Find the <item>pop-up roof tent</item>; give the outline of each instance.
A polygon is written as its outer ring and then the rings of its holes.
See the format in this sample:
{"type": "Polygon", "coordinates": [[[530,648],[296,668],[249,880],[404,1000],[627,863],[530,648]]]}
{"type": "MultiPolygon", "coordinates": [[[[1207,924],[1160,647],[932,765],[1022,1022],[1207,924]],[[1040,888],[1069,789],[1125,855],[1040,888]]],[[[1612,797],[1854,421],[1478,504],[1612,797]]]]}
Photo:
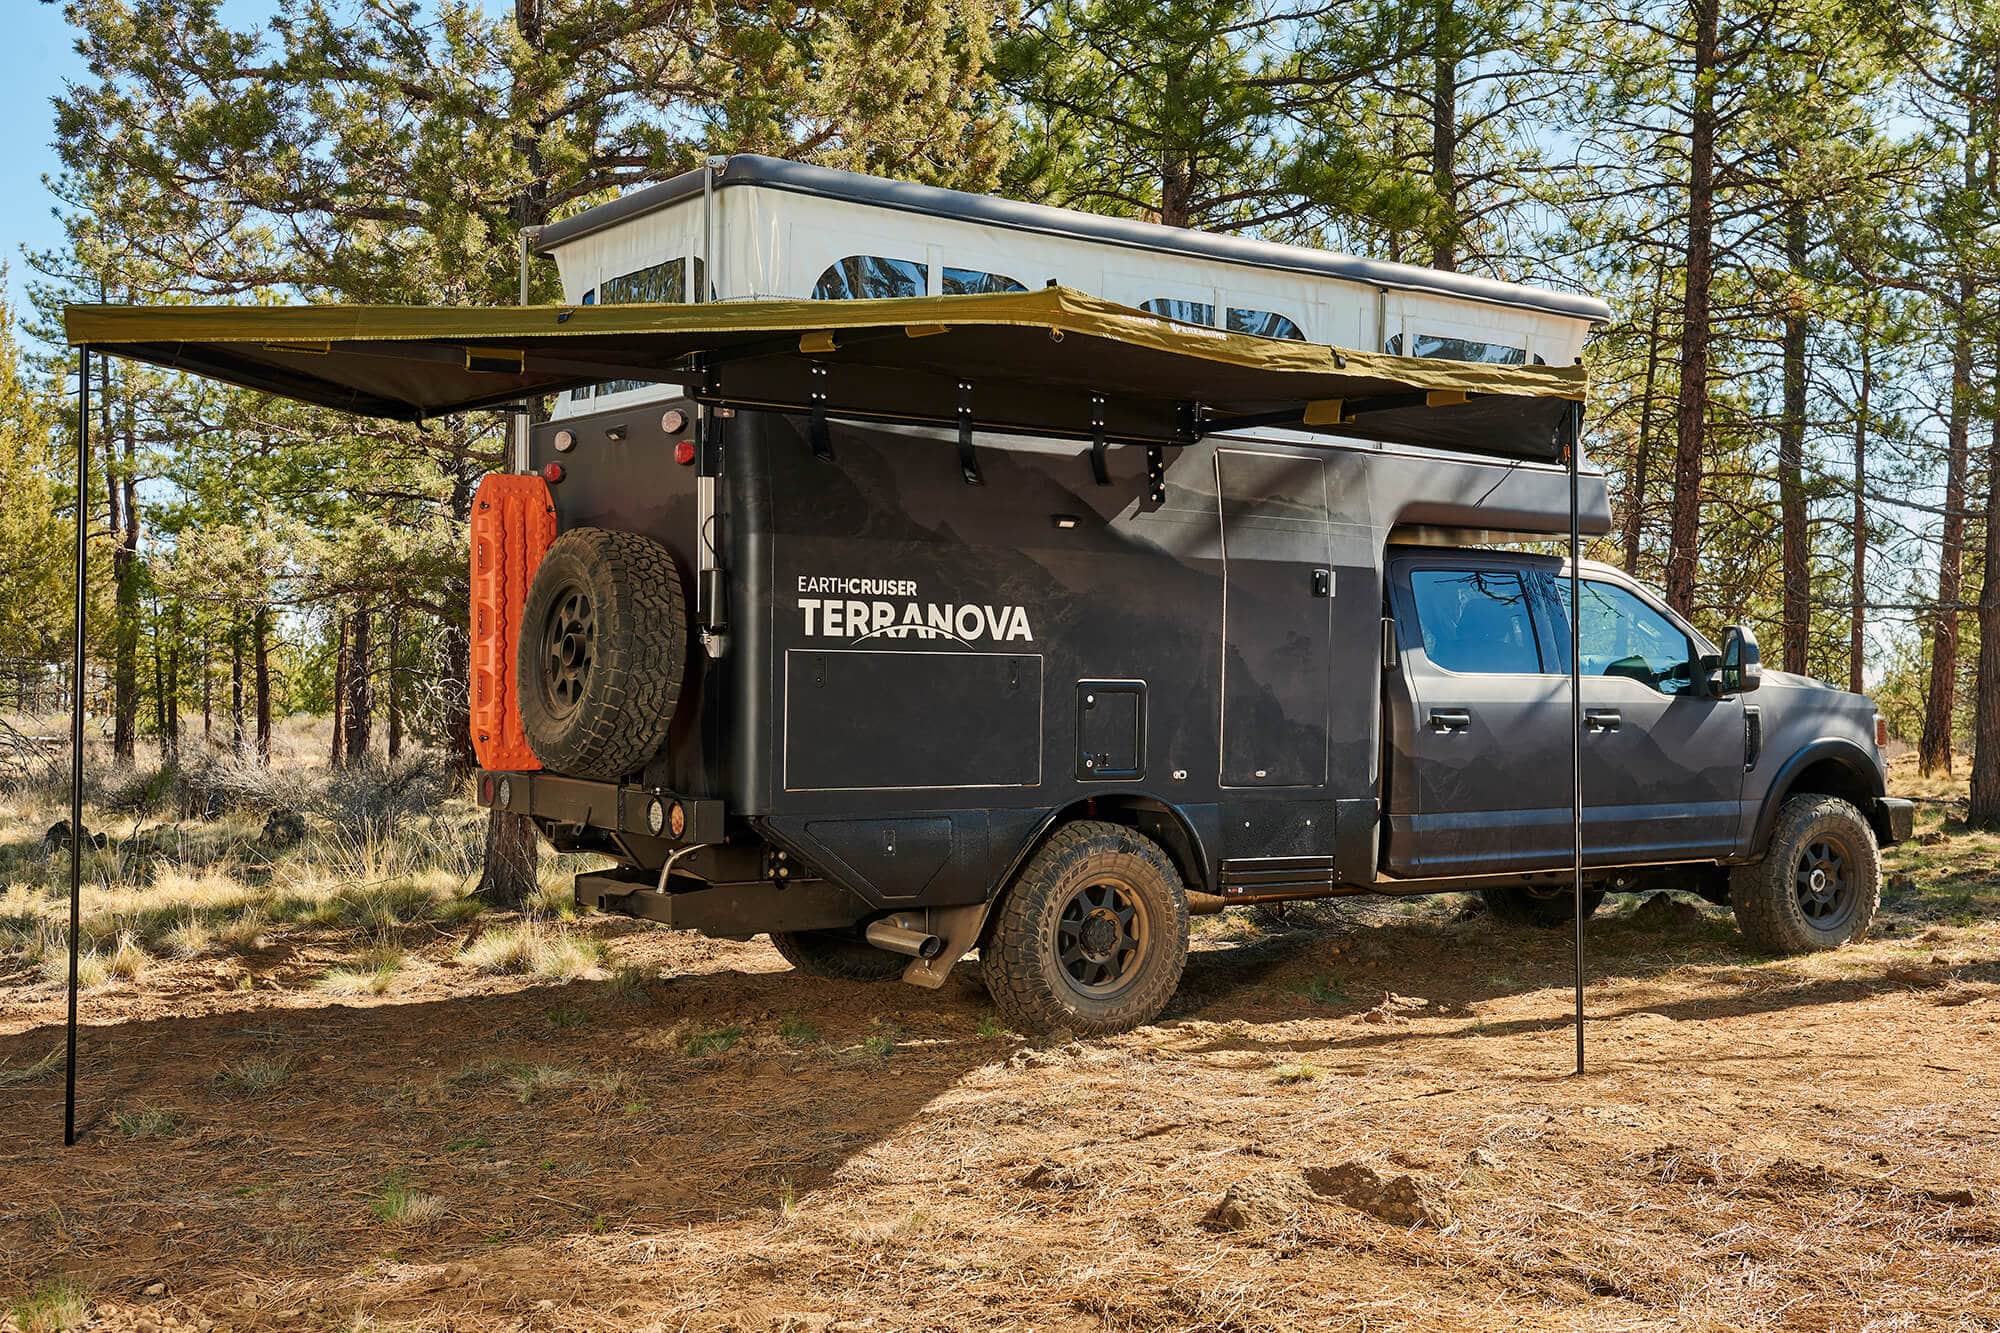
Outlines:
{"type": "MultiPolygon", "coordinates": [[[[416,422],[472,409],[519,409],[527,399],[609,379],[678,383],[703,403],[955,428],[964,449],[972,429],[1164,448],[1223,431],[1274,426],[1523,461],[1566,462],[1570,474],[1571,582],[1580,545],[1576,446],[1586,388],[1583,368],[1472,364],[1348,351],[1186,325],[1059,287],[1030,292],[849,301],[757,301],[702,304],[476,308],[333,306],[69,306],[66,337],[80,351],[71,828],[81,830],[89,364],[93,352],[117,355],[360,415],[416,422]]],[[[71,837],[70,966],[65,1142],[74,1143],[81,842],[71,837]]],[[[1581,803],[1573,771],[1577,1071],[1583,1068],[1581,803]]],[[[1572,623],[1572,762],[1581,724],[1572,623]]]]}

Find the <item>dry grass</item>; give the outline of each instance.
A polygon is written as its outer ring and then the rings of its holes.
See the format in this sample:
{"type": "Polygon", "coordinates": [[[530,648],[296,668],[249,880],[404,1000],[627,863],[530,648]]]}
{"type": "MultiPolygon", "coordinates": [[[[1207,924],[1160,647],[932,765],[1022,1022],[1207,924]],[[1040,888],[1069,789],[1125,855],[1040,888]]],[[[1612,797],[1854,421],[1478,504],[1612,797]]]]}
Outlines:
{"type": "MultiPolygon", "coordinates": [[[[57,1146],[47,1131],[62,997],[27,957],[62,944],[51,886],[10,879],[0,901],[0,1124],[28,1126],[0,1156],[0,1292],[78,1292],[67,1317],[121,1330],[167,1311],[190,1327],[643,1328],[1049,1330],[1053,1333],[1340,1330],[1970,1330],[2000,1325],[2000,1140],[1991,1052],[2000,1039],[2000,842],[1959,829],[1951,805],[1925,805],[1873,939],[1850,949],[1793,960],[1749,957],[1718,908],[1675,930],[1649,927],[1620,903],[1591,925],[1588,1076],[1570,1075],[1568,939],[1460,914],[1466,900],[1344,904],[1203,919],[1182,991],[1160,1023],[1116,1039],[1025,1041],[1001,1029],[967,968],[939,992],[812,981],[789,972],[764,943],[719,943],[602,918],[562,919],[561,862],[544,863],[550,889],[526,915],[454,919],[463,890],[442,853],[325,837],[266,859],[108,849],[142,878],[93,890],[85,942],[111,952],[121,931],[156,956],[140,977],[92,992],[82,1158],[57,1146]],[[1412,1182],[1455,1219],[1445,1227],[1394,1224],[1309,1184],[1347,1162],[1412,1182]],[[367,981],[394,964],[383,999],[334,1011],[333,970],[367,981]],[[1207,1220],[1227,1191],[1278,1201],[1241,1230],[1207,1220]],[[136,1296],[137,1277],[161,1271],[172,1291],[158,1308],[136,1296]],[[238,949],[220,937],[248,919],[262,945],[238,949]]],[[[0,869],[10,831],[29,827],[0,804],[0,869]]]]}
{"type": "Polygon", "coordinates": [[[475,970],[497,974],[528,974],[550,979],[565,980],[603,975],[611,954],[600,940],[574,931],[531,920],[515,926],[486,930],[459,952],[458,962],[475,970]]]}

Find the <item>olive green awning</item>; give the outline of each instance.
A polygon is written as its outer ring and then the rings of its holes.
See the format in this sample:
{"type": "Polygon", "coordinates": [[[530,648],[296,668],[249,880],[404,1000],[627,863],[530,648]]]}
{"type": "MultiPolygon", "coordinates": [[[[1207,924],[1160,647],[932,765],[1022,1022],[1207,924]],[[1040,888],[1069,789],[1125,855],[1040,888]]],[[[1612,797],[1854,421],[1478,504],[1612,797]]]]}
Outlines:
{"type": "Polygon", "coordinates": [[[1554,459],[1586,393],[1583,368],[1484,365],[1339,350],[1306,342],[1270,340],[1171,321],[1062,287],[1030,292],[849,301],[777,301],[560,307],[208,306],[70,306],[64,319],[69,343],[365,416],[413,420],[502,405],[599,381],[633,380],[680,384],[705,401],[852,416],[1141,443],[1170,443],[1233,427],[1274,425],[1515,458],[1554,459]]]}

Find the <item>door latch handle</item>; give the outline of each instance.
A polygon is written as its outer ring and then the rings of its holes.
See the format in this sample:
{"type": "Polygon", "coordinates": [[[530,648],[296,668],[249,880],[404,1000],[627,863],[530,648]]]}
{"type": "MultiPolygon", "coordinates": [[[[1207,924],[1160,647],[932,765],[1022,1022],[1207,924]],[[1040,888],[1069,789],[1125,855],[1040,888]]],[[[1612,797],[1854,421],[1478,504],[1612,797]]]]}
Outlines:
{"type": "Polygon", "coordinates": [[[1592,731],[1614,731],[1619,729],[1622,724],[1622,714],[1616,709],[1591,709],[1586,711],[1584,719],[1586,728],[1592,731]]]}
{"type": "Polygon", "coordinates": [[[1432,709],[1429,714],[1428,724],[1431,729],[1441,733],[1468,730],[1471,724],[1471,713],[1464,709],[1432,709]]]}

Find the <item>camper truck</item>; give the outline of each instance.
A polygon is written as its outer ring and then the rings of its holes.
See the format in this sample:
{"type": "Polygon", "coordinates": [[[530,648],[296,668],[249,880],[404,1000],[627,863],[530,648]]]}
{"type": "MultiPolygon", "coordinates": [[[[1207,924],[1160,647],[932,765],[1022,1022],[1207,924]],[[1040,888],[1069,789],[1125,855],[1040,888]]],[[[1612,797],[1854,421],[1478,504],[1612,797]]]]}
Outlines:
{"type": "MultiPolygon", "coordinates": [[[[736,405],[648,378],[570,388],[526,441],[546,553],[516,575],[526,587],[509,683],[527,748],[486,763],[480,799],[529,818],[557,847],[606,854],[614,867],[576,879],[581,904],[726,938],[767,934],[793,966],[818,975],[934,986],[972,952],[1001,1015],[1020,1030],[1118,1031],[1154,1018],[1179,983],[1192,912],[1341,894],[1477,891],[1504,922],[1558,924],[1572,914],[1570,572],[1560,558],[1517,549],[1569,531],[1609,528],[1601,475],[1252,422],[1192,430],[1172,449],[986,428],[961,401],[960,429],[736,405]]],[[[1012,202],[739,154],[541,230],[535,249],[556,261],[568,304],[871,299],[1073,288],[1193,330],[1491,366],[1574,366],[1606,306],[1578,295],[1012,202]]],[[[1666,885],[1732,904],[1748,942],[1771,952],[1834,947],[1865,932],[1879,897],[1879,846],[1909,835],[1911,806],[1886,797],[1881,722],[1867,699],[1759,667],[1754,636],[1737,626],[1715,644],[1622,571],[1587,563],[1578,574],[1583,874],[1590,908],[1607,893],[1666,885]]]]}

